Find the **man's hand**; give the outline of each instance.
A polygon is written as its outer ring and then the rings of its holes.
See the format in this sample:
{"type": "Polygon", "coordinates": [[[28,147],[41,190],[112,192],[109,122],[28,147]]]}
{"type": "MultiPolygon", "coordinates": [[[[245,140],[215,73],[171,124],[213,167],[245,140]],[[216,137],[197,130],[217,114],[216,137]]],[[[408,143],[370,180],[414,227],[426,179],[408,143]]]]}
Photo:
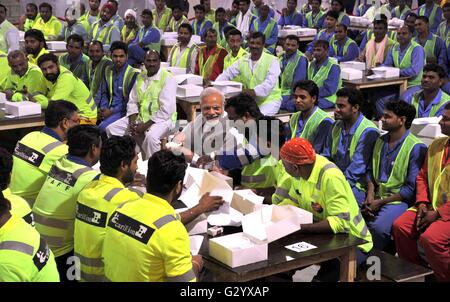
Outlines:
{"type": "Polygon", "coordinates": [[[283,8],[282,11],[282,16],[287,16],[288,14],[287,8],[283,8]]]}
{"type": "Polygon", "coordinates": [[[254,98],[256,98],[256,94],[254,90],[252,89],[243,89],[242,92],[245,93],[254,98]]]}
{"type": "Polygon", "coordinates": [[[440,217],[440,216],[438,212],[433,210],[430,210],[425,213],[425,215],[421,218],[420,223],[419,225],[418,223],[418,231],[422,233],[423,232],[435,221],[440,217]]]}
{"type": "Polygon", "coordinates": [[[10,101],[12,100],[12,97],[14,93],[11,89],[8,89],[4,91],[5,95],[7,100],[10,101]]]}
{"type": "Polygon", "coordinates": [[[104,108],[105,109],[100,109],[99,111],[99,115],[101,120],[105,120],[106,119],[113,114],[113,110],[112,109],[104,108]]]}
{"type": "Polygon", "coordinates": [[[417,205],[416,223],[416,228],[418,231],[419,227],[418,227],[420,223],[421,225],[421,221],[422,219],[425,215],[428,210],[428,208],[426,204],[424,203],[419,203],[418,207],[417,205]]]}
{"type": "Polygon", "coordinates": [[[367,208],[372,214],[376,214],[381,208],[384,204],[383,200],[381,199],[376,199],[371,201],[369,202],[371,203],[367,203],[367,208]]]}
{"type": "Polygon", "coordinates": [[[135,131],[135,135],[144,135],[146,130],[151,126],[151,123],[141,123],[137,124],[135,131]]]}
{"type": "Polygon", "coordinates": [[[200,255],[193,255],[192,258],[192,265],[194,270],[197,274],[201,272],[203,268],[203,263],[202,256],[200,255]]]}
{"type": "Polygon", "coordinates": [[[203,213],[214,211],[218,209],[224,202],[224,201],[221,196],[210,196],[210,193],[205,193],[201,198],[198,205],[200,212],[203,213]]]}

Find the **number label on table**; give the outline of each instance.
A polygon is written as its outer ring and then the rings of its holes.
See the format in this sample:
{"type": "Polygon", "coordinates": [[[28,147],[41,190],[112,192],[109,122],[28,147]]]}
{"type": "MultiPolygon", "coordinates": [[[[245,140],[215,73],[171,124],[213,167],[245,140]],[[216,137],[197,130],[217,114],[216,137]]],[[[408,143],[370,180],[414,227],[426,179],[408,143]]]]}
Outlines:
{"type": "Polygon", "coordinates": [[[300,242],[285,246],[285,248],[286,248],[293,251],[298,253],[313,249],[318,247],[313,245],[306,242],[300,242]]]}

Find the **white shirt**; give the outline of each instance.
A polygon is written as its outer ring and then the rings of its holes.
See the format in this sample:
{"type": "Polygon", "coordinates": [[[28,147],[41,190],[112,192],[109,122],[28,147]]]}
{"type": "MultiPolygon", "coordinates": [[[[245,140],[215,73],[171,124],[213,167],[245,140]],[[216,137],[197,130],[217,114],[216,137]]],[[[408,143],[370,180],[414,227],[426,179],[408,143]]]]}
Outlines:
{"type": "MultiPolygon", "coordinates": [[[[8,46],[8,49],[0,49],[6,53],[8,53],[15,50],[19,50],[19,33],[18,29],[14,26],[13,25],[6,33],[6,42],[8,46]]],[[[7,19],[0,24],[0,28],[7,25],[6,24],[7,19]]]]}
{"type": "MultiPolygon", "coordinates": [[[[177,83],[173,76],[171,75],[167,77],[159,95],[159,99],[160,107],[158,111],[154,114],[151,120],[155,123],[162,122],[170,120],[173,113],[176,112],[176,97],[177,83]]],[[[129,100],[127,106],[127,116],[135,114],[139,112],[137,93],[137,79],[130,93],[129,100]]],[[[161,67],[156,74],[150,77],[145,74],[144,85],[140,88],[141,92],[145,92],[151,81],[156,80],[160,81],[161,71],[161,67]]]]}
{"type": "Polygon", "coordinates": [[[252,16],[250,7],[245,14],[246,15],[242,15],[242,12],[239,12],[236,18],[236,25],[238,30],[243,34],[244,38],[246,38],[249,32],[250,24],[252,16]]]}
{"type": "Polygon", "coordinates": [[[197,60],[198,52],[198,48],[194,46],[195,42],[191,39],[187,46],[181,50],[179,42],[174,46],[179,48],[179,50],[177,53],[175,66],[179,66],[181,58],[186,51],[190,51],[191,47],[195,47],[195,48],[192,52],[190,60],[190,66],[188,71],[187,69],[187,73],[194,74],[195,74],[196,58],[197,60]]]}
{"type": "MultiPolygon", "coordinates": [[[[270,67],[264,81],[260,84],[254,87],[253,89],[255,92],[257,97],[266,97],[270,94],[277,84],[278,79],[280,75],[281,71],[277,58],[273,57],[270,67]]],[[[240,74],[239,64],[248,64],[252,73],[261,60],[258,60],[254,66],[250,59],[250,54],[248,54],[239,59],[221,74],[217,77],[216,81],[226,81],[231,80],[240,74]]]]}

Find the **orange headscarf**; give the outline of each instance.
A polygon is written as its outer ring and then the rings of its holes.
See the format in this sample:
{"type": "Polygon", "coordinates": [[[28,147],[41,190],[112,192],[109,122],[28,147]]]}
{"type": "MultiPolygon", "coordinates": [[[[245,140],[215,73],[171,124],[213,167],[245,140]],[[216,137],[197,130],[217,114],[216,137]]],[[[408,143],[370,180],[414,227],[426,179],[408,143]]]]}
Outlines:
{"type": "Polygon", "coordinates": [[[303,138],[293,138],[284,144],[280,151],[280,157],[284,160],[290,163],[300,165],[308,164],[312,164],[315,162],[316,156],[315,150],[309,141],[303,138]]]}

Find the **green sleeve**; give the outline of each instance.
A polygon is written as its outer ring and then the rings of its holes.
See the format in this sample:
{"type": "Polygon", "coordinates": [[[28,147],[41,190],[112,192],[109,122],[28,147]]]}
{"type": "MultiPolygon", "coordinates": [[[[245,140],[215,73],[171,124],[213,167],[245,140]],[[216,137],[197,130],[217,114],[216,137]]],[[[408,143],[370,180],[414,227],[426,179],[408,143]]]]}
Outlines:
{"type": "Polygon", "coordinates": [[[324,175],[323,183],[324,187],[322,193],[323,191],[323,200],[326,204],[326,216],[331,228],[334,233],[343,233],[348,231],[350,227],[349,221],[350,219],[350,210],[349,201],[347,195],[349,194],[353,194],[351,190],[349,190],[349,186],[347,183],[347,189],[345,185],[346,180],[341,177],[337,177],[333,175],[329,175],[328,177],[324,175]]]}

